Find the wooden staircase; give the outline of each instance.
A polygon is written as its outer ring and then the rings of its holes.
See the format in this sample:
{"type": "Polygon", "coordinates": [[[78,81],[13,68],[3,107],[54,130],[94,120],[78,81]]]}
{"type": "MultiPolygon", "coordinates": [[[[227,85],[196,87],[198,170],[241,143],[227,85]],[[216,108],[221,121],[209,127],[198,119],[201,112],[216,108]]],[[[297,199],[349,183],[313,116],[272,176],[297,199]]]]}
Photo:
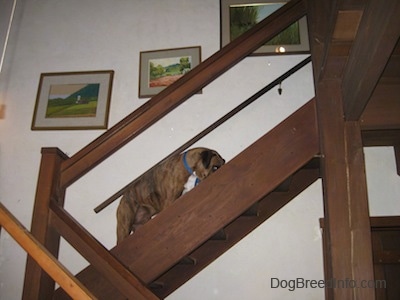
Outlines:
{"type": "MultiPolygon", "coordinates": [[[[324,114],[322,102],[332,89],[331,83],[338,81],[346,67],[347,60],[358,59],[349,55],[353,40],[341,40],[341,26],[328,28],[335,25],[335,20],[328,22],[319,13],[326,8],[336,10],[337,24],[345,26],[346,16],[360,15],[359,6],[363,7],[365,0],[335,1],[336,7],[329,0],[318,1],[292,0],[271,16],[209,58],[178,81],[164,90],[79,152],[70,158],[57,149],[44,149],[32,225],[32,234],[57,257],[60,234],[92,264],[75,276],[99,299],[147,299],[164,298],[204,268],[295,197],[321,176],[327,178],[326,163],[335,162],[333,158],[320,160],[321,144],[329,143],[320,139],[336,135],[321,135],[321,129],[328,130],[330,123],[320,117],[324,114]],[[188,98],[292,23],[306,14],[308,8],[312,34],[313,64],[318,98],[313,99],[229,162],[195,189],[181,197],[175,204],[160,214],[108,253],[103,247],[62,208],[66,188],[188,98]],[[323,167],[322,175],[319,168],[320,162],[323,167]],[[317,82],[324,78],[323,85],[317,82]]],[[[398,80],[379,82],[377,89],[369,88],[372,94],[372,102],[365,101],[358,106],[351,105],[351,122],[344,123],[346,130],[354,129],[348,125],[360,125],[363,146],[387,145],[395,146],[399,161],[400,127],[398,99],[398,80]],[[381,84],[393,89],[389,96],[379,88],[381,84]],[[367,106],[357,122],[354,114],[363,110],[367,106]]],[[[54,282],[39,279],[45,276],[32,260],[28,260],[23,299],[68,299],[67,295],[60,289],[53,294],[54,282]]],[[[398,41],[393,56],[394,69],[389,68],[384,74],[397,74],[400,48],[398,41]]],[[[347,76],[351,84],[360,81],[366,88],[370,82],[351,76],[352,67],[347,76]]],[[[342,126],[343,118],[335,116],[335,122],[342,126]]],[[[359,23],[351,21],[355,27],[352,39],[357,31],[359,23]]],[[[354,99],[350,94],[346,94],[346,99],[354,99]]],[[[379,57],[379,51],[374,51],[375,56],[379,57]]]]}
{"type": "MultiPolygon", "coordinates": [[[[111,250],[112,254],[125,265],[144,283],[149,286],[156,295],[163,298],[204,268],[216,258],[231,247],[311,184],[319,177],[319,166],[315,159],[319,152],[315,102],[313,99],[272,130],[242,152],[193,190],[183,196],[173,205],[142,227],[134,234],[111,250]]],[[[94,268],[90,266],[77,275],[78,279],[93,293],[100,299],[125,299],[126,297],[100,276],[94,268]]],[[[64,299],[63,293],[61,289],[55,293],[55,299],[64,299]]]]}
{"type": "MultiPolygon", "coordinates": [[[[76,276],[79,280],[92,287],[95,295],[109,299],[127,298],[142,299],[155,299],[154,295],[145,286],[150,284],[176,264],[195,250],[216,233],[228,225],[273,190],[310,160],[318,153],[318,144],[315,111],[315,101],[310,102],[285,124],[269,133],[219,170],[218,175],[209,178],[189,194],[185,195],[170,208],[145,225],[146,230],[139,230],[131,237],[109,252],[75,220],[63,208],[66,189],[73,183],[202,88],[291,24],[306,14],[305,1],[294,0],[203,62],[190,72],[155,96],[145,104],[122,120],[98,138],[70,158],[57,148],[43,148],[31,229],[32,233],[54,256],[58,256],[61,235],[90,262],[91,266],[76,276]],[[296,153],[286,150],[293,147],[294,143],[299,143],[296,153]]],[[[41,299],[62,298],[62,291],[54,292],[54,282],[29,256],[26,267],[23,299],[41,299]]]]}

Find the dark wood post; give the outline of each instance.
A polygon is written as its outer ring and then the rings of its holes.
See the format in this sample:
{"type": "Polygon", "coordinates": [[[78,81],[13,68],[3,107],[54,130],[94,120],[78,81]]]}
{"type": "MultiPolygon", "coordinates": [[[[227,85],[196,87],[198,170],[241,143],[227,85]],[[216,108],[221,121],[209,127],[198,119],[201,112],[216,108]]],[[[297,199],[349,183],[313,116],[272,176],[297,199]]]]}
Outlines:
{"type": "Polygon", "coordinates": [[[361,285],[374,280],[371,237],[364,156],[359,120],[347,118],[345,109],[349,104],[344,101],[352,101],[351,97],[344,98],[343,83],[343,73],[350,73],[345,71],[348,61],[351,45],[356,36],[363,13],[364,1],[357,2],[355,6],[348,6],[350,1],[340,0],[322,0],[316,1],[308,0],[308,8],[309,32],[314,71],[318,123],[320,134],[321,164],[321,174],[323,185],[325,221],[324,240],[325,275],[328,285],[326,289],[326,299],[349,299],[370,300],[375,299],[375,288],[361,288],[361,285]]]}
{"type": "Polygon", "coordinates": [[[358,299],[362,300],[375,299],[375,288],[361,288],[362,284],[374,280],[371,237],[369,215],[364,156],[359,121],[344,121],[340,82],[335,80],[326,80],[318,85],[317,107],[319,122],[322,157],[321,169],[324,195],[325,223],[325,232],[327,240],[327,252],[324,256],[328,259],[326,272],[328,283],[333,284],[326,289],[328,299],[358,299]]]}
{"type": "MultiPolygon", "coordinates": [[[[35,200],[31,230],[32,235],[56,257],[58,257],[60,237],[58,233],[49,226],[49,221],[50,209],[49,207],[50,201],[56,201],[61,207],[64,203],[65,190],[59,189],[60,167],[62,162],[69,158],[57,148],[43,148],[35,200]]],[[[54,291],[55,284],[54,280],[43,271],[40,267],[32,258],[28,256],[26,267],[24,287],[22,299],[30,300],[35,299],[51,299],[54,291]]]]}

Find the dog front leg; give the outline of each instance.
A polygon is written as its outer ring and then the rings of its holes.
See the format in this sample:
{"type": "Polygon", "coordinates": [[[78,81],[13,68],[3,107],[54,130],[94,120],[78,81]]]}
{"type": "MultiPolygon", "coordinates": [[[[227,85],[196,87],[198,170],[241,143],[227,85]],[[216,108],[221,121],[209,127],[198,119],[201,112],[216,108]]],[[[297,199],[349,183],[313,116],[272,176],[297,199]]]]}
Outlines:
{"type": "Polygon", "coordinates": [[[141,226],[143,225],[150,220],[152,216],[155,212],[153,208],[145,206],[141,206],[137,209],[132,228],[133,233],[141,226]]]}
{"type": "Polygon", "coordinates": [[[132,211],[130,206],[126,199],[122,198],[119,205],[117,209],[117,244],[119,243],[128,236],[132,230],[132,226],[134,222],[135,216],[135,212],[132,211]]]}

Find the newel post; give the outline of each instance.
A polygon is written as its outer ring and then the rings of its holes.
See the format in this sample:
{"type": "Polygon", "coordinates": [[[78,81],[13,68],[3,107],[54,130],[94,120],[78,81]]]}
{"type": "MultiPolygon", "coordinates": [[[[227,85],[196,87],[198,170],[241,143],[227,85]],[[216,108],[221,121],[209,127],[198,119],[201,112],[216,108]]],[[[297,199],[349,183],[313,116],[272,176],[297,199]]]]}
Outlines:
{"type": "MultiPolygon", "coordinates": [[[[56,257],[58,257],[60,239],[60,235],[53,229],[49,225],[50,201],[56,201],[59,205],[64,206],[65,189],[61,189],[59,185],[60,171],[61,163],[69,157],[57,148],[42,148],[42,155],[35,199],[31,228],[31,232],[36,239],[43,245],[56,257]]],[[[35,261],[28,255],[26,266],[24,287],[22,299],[26,300],[31,299],[51,299],[54,291],[55,283],[53,279],[45,273],[35,261]]]]}

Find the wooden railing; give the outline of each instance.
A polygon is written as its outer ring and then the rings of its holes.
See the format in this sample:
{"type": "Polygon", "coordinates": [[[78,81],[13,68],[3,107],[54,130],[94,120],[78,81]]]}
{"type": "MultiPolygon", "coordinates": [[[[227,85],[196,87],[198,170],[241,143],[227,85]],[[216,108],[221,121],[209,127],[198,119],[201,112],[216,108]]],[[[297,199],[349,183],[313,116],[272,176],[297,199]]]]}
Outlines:
{"type": "MultiPolygon", "coordinates": [[[[213,55],[180,79],[155,96],[145,104],[118,123],[98,138],[70,158],[57,148],[42,148],[42,158],[37,187],[31,230],[32,234],[54,257],[58,257],[60,235],[66,238],[105,278],[130,299],[157,299],[134,274],[125,268],[88,232],[63,209],[66,188],[126,144],[187,99],[290,25],[305,15],[306,11],[304,0],[292,0],[269,17],[213,55]]],[[[41,268],[33,258],[28,257],[25,276],[23,299],[51,299],[54,291],[54,281],[41,268]]]]}
{"type": "MultiPolygon", "coordinates": [[[[169,155],[151,168],[153,168],[159,164],[163,161],[174,155],[181,153],[185,150],[220,126],[257,100],[263,95],[278,85],[293,74],[302,68],[310,62],[311,62],[311,56],[308,57],[264,87],[250,97],[239,105],[223,116],[203,130],[195,136],[179,147],[169,155]]],[[[95,212],[98,213],[110,204],[121,196],[128,187],[133,185],[137,181],[139,177],[128,184],[103,202],[94,209],[95,212]]]]}
{"type": "Polygon", "coordinates": [[[25,227],[8,211],[4,205],[0,201],[0,228],[3,227],[11,236],[41,267],[48,274],[74,299],[96,299],[96,297],[69,272],[43,245],[39,243],[25,227]]]}

